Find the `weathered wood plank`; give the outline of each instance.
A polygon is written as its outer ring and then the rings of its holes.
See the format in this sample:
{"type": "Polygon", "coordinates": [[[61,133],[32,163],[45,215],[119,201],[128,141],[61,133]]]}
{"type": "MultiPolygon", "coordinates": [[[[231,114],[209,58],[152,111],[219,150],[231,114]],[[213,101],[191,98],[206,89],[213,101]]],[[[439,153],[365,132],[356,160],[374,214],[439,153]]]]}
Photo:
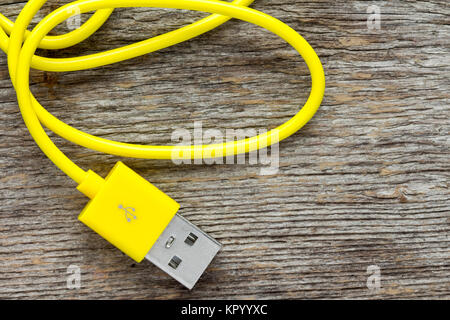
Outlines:
{"type": "MultiPolygon", "coordinates": [[[[181,213],[222,242],[225,247],[193,292],[188,292],[149,263],[135,264],[76,220],[87,200],[74,189],[74,184],[46,159],[29,136],[22,121],[8,75],[5,55],[0,54],[0,124],[0,298],[157,298],[450,298],[449,201],[448,181],[449,173],[449,9],[447,1],[257,1],[253,6],[286,22],[304,36],[319,53],[327,73],[326,98],[317,116],[301,131],[280,144],[280,167],[277,175],[260,176],[261,165],[175,165],[168,161],[125,159],[126,163],[181,203],[181,213]],[[366,26],[368,5],[381,6],[381,31],[369,32],[366,26]],[[378,265],[381,270],[381,290],[375,294],[366,287],[368,265],[378,265]],[[81,290],[66,289],[68,265],[79,265],[82,272],[81,290]]],[[[238,21],[231,21],[220,28],[191,41],[159,52],[115,65],[81,72],[58,74],[32,71],[32,89],[43,105],[62,120],[90,133],[127,142],[167,144],[176,128],[192,129],[195,121],[202,121],[203,128],[247,128],[266,129],[281,124],[294,114],[309,93],[309,75],[305,66],[290,47],[265,31],[238,21]]],[[[118,9],[99,32],[86,42],[63,52],[43,52],[50,56],[73,56],[119,46],[172,30],[205,14],[151,9],[118,9]]],[[[79,165],[105,175],[117,159],[75,146],[56,137],[55,142],[79,165]]],[[[2,0],[0,12],[14,18],[23,6],[23,0],[2,0]]],[[[45,13],[68,1],[51,1],[45,8],[45,13]]]]}

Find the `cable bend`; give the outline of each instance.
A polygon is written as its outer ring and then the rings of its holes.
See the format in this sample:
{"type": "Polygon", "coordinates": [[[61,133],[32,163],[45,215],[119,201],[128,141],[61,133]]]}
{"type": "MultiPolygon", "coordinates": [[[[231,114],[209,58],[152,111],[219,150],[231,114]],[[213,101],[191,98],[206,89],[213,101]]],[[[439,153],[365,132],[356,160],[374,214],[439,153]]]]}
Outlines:
{"type": "MultiPolygon", "coordinates": [[[[290,27],[278,20],[259,11],[234,3],[211,0],[82,0],[71,3],[52,12],[37,25],[24,42],[25,32],[32,18],[46,0],[30,0],[22,11],[12,29],[9,41],[8,62],[11,78],[16,89],[19,106],[28,129],[38,145],[51,160],[79,184],[87,174],[70,160],[51,142],[41,125],[41,122],[51,130],[68,140],[88,148],[111,154],[136,158],[169,159],[179,156],[183,158],[203,158],[225,156],[248,152],[276,143],[288,137],[305,125],[313,116],[319,107],[323,98],[325,87],[325,77],[322,65],[318,57],[308,42],[290,27]],[[162,41],[156,37],[152,45],[139,52],[134,52],[129,56],[135,56],[147,53],[149,49],[153,49],[175,44],[209,30],[206,26],[211,27],[216,23],[232,17],[258,25],[278,35],[296,49],[305,61],[311,73],[312,85],[309,98],[300,111],[287,122],[265,134],[241,140],[218,144],[195,146],[143,146],[112,141],[87,134],[67,125],[47,112],[31,94],[29,86],[29,73],[35,51],[46,36],[54,27],[70,17],[70,11],[76,8],[82,13],[120,7],[151,7],[195,10],[217,14],[206,18],[216,20],[195,29],[178,29],[183,32],[173,34],[162,41]]],[[[114,63],[116,58],[104,55],[104,64],[114,63]]]]}
{"type": "MultiPolygon", "coordinates": [[[[34,55],[32,60],[31,67],[39,70],[53,72],[67,72],[84,70],[122,61],[137,57],[141,55],[160,50],[191,39],[215,28],[228,21],[231,18],[215,14],[171,32],[126,46],[111,50],[95,54],[70,58],[50,58],[34,55]],[[105,56],[108,56],[108,63],[105,63],[105,56]]],[[[65,34],[56,36],[45,36],[42,40],[38,47],[42,49],[64,49],[75,45],[83,41],[89,37],[103,25],[114,10],[113,8],[106,8],[95,12],[93,16],[77,29],[65,34]]],[[[0,47],[6,54],[8,50],[9,39],[7,35],[11,33],[14,25],[15,24],[0,13],[0,47]]],[[[233,4],[247,6],[254,2],[254,0],[236,0],[232,2],[233,4]]],[[[24,35],[24,39],[28,38],[30,31],[26,30],[24,35]]]]}
{"type": "MultiPolygon", "coordinates": [[[[101,27],[108,19],[114,10],[113,8],[109,8],[97,11],[84,23],[78,28],[65,34],[54,36],[50,36],[48,35],[44,37],[38,47],[38,48],[52,50],[64,49],[75,45],[87,39],[101,27]]],[[[0,29],[3,29],[4,34],[10,35],[14,26],[14,23],[6,17],[0,13],[0,29]]],[[[24,39],[27,39],[30,34],[30,31],[26,30],[24,35],[24,39]]],[[[2,45],[2,51],[7,52],[7,45],[4,49],[2,45]]]]}

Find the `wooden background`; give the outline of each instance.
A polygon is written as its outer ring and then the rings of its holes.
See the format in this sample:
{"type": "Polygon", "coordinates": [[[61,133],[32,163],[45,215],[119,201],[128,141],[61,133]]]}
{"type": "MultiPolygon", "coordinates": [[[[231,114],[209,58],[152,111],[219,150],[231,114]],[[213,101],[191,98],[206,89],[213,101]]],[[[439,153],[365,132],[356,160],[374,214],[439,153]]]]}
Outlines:
{"type": "MultiPolygon", "coordinates": [[[[76,220],[87,201],[71,181],[43,155],[25,129],[7,71],[5,54],[0,54],[0,298],[93,298],[97,299],[284,298],[450,298],[449,223],[449,139],[450,9],[447,0],[419,1],[301,1],[257,0],[252,6],[283,20],[303,35],[318,52],[327,74],[326,96],[320,111],[305,128],[280,144],[280,167],[277,175],[260,176],[261,165],[175,165],[170,161],[121,159],[182,204],[181,213],[223,243],[224,248],[191,293],[148,262],[136,264],[76,220]],[[378,5],[381,9],[381,31],[367,31],[367,6],[378,5]],[[367,289],[367,267],[374,264],[381,268],[381,289],[376,292],[367,289]],[[66,289],[67,269],[72,264],[82,268],[81,289],[66,289]]],[[[309,73],[298,55],[280,39],[259,28],[234,20],[207,34],[183,44],[133,60],[94,70],[61,74],[32,71],[32,90],[51,113],[77,128],[105,137],[127,142],[169,144],[174,129],[192,129],[195,121],[202,121],[203,128],[244,128],[268,129],[289,120],[309,94],[309,73]]],[[[104,27],[89,40],[64,52],[39,52],[54,57],[80,55],[120,46],[178,28],[206,14],[154,9],[118,9],[104,27]]],[[[79,165],[105,175],[119,158],[84,149],[51,135],[59,147],[79,165]]],[[[1,0],[0,12],[15,20],[25,1],[1,0]]],[[[67,1],[50,0],[39,18],[67,1]]]]}

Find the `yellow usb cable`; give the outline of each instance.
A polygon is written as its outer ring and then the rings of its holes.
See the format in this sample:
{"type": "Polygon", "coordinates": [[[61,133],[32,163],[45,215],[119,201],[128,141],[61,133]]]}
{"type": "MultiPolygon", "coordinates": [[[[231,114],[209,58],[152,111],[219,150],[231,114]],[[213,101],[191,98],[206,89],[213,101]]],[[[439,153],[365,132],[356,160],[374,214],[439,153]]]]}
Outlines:
{"type": "Polygon", "coordinates": [[[62,137],[87,148],[115,155],[147,159],[214,158],[249,152],[272,145],[290,136],[306,124],[316,112],[323,98],[325,87],[325,77],[321,62],[308,42],[294,30],[280,21],[264,13],[247,7],[253,0],[237,0],[232,3],[214,0],[83,0],[70,3],[54,11],[44,18],[31,32],[27,31],[30,22],[40,8],[45,4],[46,0],[29,0],[14,23],[0,14],[0,48],[8,54],[8,66],[12,82],[15,88],[20,109],[27,128],[38,145],[51,161],[76,182],[79,190],[91,199],[79,218],[84,223],[138,262],[146,258],[167,272],[187,287],[192,288],[220,248],[220,244],[177,214],[179,207],[177,203],[119,161],[105,180],[90,170],[84,171],[63,154],[54,144],[43,129],[42,124],[62,137]],[[43,70],[60,72],[80,70],[102,66],[129,59],[185,41],[213,29],[231,18],[235,18],[255,24],[268,30],[279,36],[296,49],[305,61],[311,73],[311,91],[308,100],[296,115],[280,126],[264,134],[241,140],[218,144],[185,146],[151,146],[123,143],[105,139],[88,134],[69,126],[52,115],[36,100],[29,88],[29,73],[31,67],[43,70]],[[57,49],[69,47],[83,41],[100,28],[115,8],[146,7],[184,9],[208,12],[212,15],[180,29],[124,47],[86,56],[58,59],[35,56],[36,48],[57,49]],[[49,32],[59,24],[72,16],[74,12],[85,13],[93,11],[97,12],[78,29],[61,36],[48,36],[49,32]]]}

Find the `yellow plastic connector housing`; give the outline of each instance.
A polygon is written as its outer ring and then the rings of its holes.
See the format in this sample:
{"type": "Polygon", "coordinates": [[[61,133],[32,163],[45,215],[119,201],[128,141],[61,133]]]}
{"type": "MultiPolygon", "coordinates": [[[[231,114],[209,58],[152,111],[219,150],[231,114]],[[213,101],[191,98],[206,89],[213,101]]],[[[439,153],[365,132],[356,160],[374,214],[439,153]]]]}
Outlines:
{"type": "Polygon", "coordinates": [[[179,204],[156,187],[119,161],[104,180],[91,171],[83,182],[78,186],[78,190],[86,194],[91,199],[79,216],[79,220],[99,234],[108,241],[137,262],[141,262],[173,218],[179,209],[179,204]]]}

